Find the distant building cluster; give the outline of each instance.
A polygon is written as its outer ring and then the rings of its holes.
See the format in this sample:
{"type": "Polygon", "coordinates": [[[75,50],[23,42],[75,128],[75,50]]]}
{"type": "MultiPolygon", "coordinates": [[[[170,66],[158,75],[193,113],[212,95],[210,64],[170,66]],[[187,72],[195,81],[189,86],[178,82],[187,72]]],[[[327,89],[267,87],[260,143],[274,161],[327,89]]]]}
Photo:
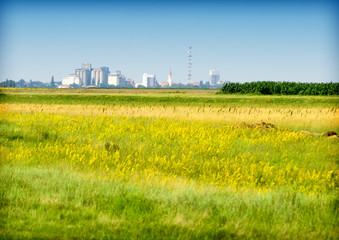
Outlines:
{"type": "MultiPolygon", "coordinates": [[[[158,83],[154,74],[143,73],[142,83],[134,83],[134,81],[130,79],[126,79],[119,69],[111,74],[108,67],[92,68],[91,64],[85,62],[80,69],[75,69],[74,75],[73,73],[63,78],[61,85],[57,86],[60,88],[79,87],[86,87],[84,88],[93,87],[124,87],[129,88],[136,87],[155,88],[165,86],[164,84],[160,84],[158,83]]],[[[166,86],[172,86],[173,82],[171,78],[166,86]]]]}
{"type": "MultiPolygon", "coordinates": [[[[70,75],[63,78],[60,88],[75,87],[75,86],[84,87],[132,87],[141,88],[139,87],[149,88],[182,87],[187,87],[187,85],[179,84],[174,84],[171,68],[168,75],[167,82],[158,82],[155,74],[144,73],[142,77],[142,83],[135,83],[130,79],[126,79],[125,75],[122,75],[120,70],[119,70],[111,74],[108,67],[92,68],[91,64],[85,62],[80,69],[75,69],[75,73],[70,75]]],[[[220,79],[220,72],[212,69],[209,73],[209,81],[204,85],[202,81],[189,84],[187,84],[193,87],[203,87],[205,88],[218,86],[218,85],[222,86],[223,82],[220,79]]]]}
{"type": "Polygon", "coordinates": [[[190,84],[175,83],[173,80],[172,70],[170,69],[167,80],[163,82],[158,82],[155,74],[144,73],[142,76],[142,83],[136,83],[131,79],[127,79],[120,70],[111,73],[108,67],[92,68],[91,63],[83,63],[80,69],[75,69],[73,73],[63,78],[62,81],[55,81],[53,76],[50,83],[44,83],[37,81],[31,81],[27,82],[22,79],[17,82],[8,79],[4,82],[0,83],[0,87],[29,87],[44,88],[48,87],[53,88],[89,88],[93,87],[116,88],[219,88],[225,83],[220,80],[220,73],[216,70],[209,70],[209,80],[205,84],[203,81],[188,83],[190,84]]]}
{"type": "Polygon", "coordinates": [[[129,79],[127,81],[125,76],[121,74],[121,70],[111,74],[108,67],[92,68],[91,64],[85,62],[80,69],[75,69],[75,73],[67,76],[62,79],[62,83],[60,88],[75,87],[75,86],[80,87],[107,87],[111,86],[120,87],[133,87],[134,82],[129,79]]]}
{"type": "MultiPolygon", "coordinates": [[[[209,70],[209,80],[203,83],[203,81],[195,82],[192,81],[192,46],[190,46],[187,51],[188,61],[187,70],[188,68],[187,79],[187,84],[179,83],[180,82],[175,83],[173,79],[172,69],[169,70],[167,81],[158,81],[154,73],[145,73],[142,75],[141,82],[136,83],[131,79],[125,77],[120,70],[114,72],[110,72],[109,68],[104,66],[99,68],[93,68],[90,63],[83,63],[81,68],[75,69],[73,73],[65,77],[59,82],[55,81],[53,76],[50,84],[39,82],[35,82],[31,80],[27,82],[22,79],[16,83],[15,81],[6,79],[6,82],[0,83],[0,87],[29,87],[72,88],[221,88],[226,82],[221,81],[219,71],[215,70],[209,70]]],[[[182,82],[185,79],[181,79],[182,82]]]]}

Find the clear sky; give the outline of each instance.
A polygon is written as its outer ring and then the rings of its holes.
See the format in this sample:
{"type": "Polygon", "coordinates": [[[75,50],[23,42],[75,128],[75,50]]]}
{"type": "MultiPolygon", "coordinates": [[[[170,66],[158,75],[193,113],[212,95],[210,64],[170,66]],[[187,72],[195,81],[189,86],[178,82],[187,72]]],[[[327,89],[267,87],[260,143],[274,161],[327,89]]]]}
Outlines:
{"type": "Polygon", "coordinates": [[[209,70],[215,69],[220,71],[221,80],[235,82],[264,81],[339,82],[339,31],[338,4],[334,1],[325,0],[313,1],[290,0],[282,1],[228,1],[204,0],[140,1],[132,0],[118,1],[90,0],[76,1],[9,0],[0,2],[0,82],[6,79],[50,82],[52,74],[57,82],[80,67],[83,62],[89,62],[94,67],[108,66],[111,71],[121,70],[126,77],[141,83],[143,73],[156,74],[158,81],[166,81],[171,67],[174,82],[187,83],[187,48],[192,45],[192,81],[207,81],[209,70]]]}

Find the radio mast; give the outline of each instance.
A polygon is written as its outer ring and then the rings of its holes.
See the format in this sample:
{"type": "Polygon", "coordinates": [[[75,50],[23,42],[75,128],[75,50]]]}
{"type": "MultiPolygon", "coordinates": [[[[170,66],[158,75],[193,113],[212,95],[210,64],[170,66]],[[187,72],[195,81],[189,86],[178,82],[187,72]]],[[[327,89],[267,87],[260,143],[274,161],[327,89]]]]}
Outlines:
{"type": "Polygon", "coordinates": [[[189,46],[188,50],[187,54],[188,52],[188,71],[187,80],[187,84],[190,84],[191,83],[192,73],[192,48],[193,47],[189,46]]]}

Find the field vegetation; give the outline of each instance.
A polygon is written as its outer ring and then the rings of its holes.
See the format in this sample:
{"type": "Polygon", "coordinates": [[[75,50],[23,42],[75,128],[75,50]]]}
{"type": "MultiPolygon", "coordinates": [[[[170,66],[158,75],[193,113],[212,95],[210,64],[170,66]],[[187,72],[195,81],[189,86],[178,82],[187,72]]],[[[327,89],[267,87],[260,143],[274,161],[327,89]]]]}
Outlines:
{"type": "Polygon", "coordinates": [[[0,239],[159,239],[336,239],[338,235],[338,187],[339,173],[338,166],[339,153],[338,137],[328,130],[339,132],[338,97],[289,97],[233,96],[196,92],[89,92],[5,92],[1,95],[0,136],[1,163],[0,176],[0,239]]]}
{"type": "Polygon", "coordinates": [[[237,93],[248,94],[252,93],[257,94],[262,94],[269,95],[273,94],[292,95],[339,95],[339,83],[334,82],[326,83],[308,83],[284,82],[262,81],[257,82],[235,83],[228,83],[223,86],[221,90],[224,93],[237,93]]]}

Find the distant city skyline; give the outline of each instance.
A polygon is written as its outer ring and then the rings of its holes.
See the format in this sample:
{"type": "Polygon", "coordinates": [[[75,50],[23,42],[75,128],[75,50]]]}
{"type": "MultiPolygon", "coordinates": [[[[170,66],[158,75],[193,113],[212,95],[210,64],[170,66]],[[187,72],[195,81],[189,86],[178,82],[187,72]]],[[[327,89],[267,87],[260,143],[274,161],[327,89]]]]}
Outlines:
{"type": "MultiPolygon", "coordinates": [[[[131,88],[138,87],[152,88],[171,87],[178,88],[182,87],[217,88],[222,86],[226,82],[220,80],[220,73],[215,70],[209,70],[209,80],[204,83],[203,81],[195,82],[188,82],[187,84],[177,83],[173,81],[173,77],[171,69],[169,71],[167,81],[158,81],[155,74],[143,73],[142,82],[136,82],[122,74],[120,70],[113,72],[107,67],[93,67],[91,63],[83,63],[80,68],[75,69],[74,72],[62,78],[62,83],[54,81],[54,75],[52,78],[53,80],[51,84],[59,88],[73,88],[106,87],[110,88],[121,87],[131,88]]],[[[26,85],[22,81],[19,85],[26,85]]],[[[189,70],[191,65],[189,64],[189,70]]]]}
{"type": "Polygon", "coordinates": [[[187,48],[192,45],[192,82],[209,81],[211,69],[221,73],[219,80],[237,82],[260,81],[339,82],[339,49],[338,6],[335,1],[326,0],[322,1],[259,1],[191,1],[106,1],[102,0],[96,1],[39,1],[8,0],[0,2],[0,81],[7,79],[17,81],[21,79],[46,82],[50,82],[52,75],[58,81],[70,74],[82,64],[86,62],[101,66],[107,66],[113,72],[119,70],[136,83],[142,83],[144,73],[154,74],[159,82],[168,82],[169,68],[172,72],[174,83],[187,83],[187,48]]]}

